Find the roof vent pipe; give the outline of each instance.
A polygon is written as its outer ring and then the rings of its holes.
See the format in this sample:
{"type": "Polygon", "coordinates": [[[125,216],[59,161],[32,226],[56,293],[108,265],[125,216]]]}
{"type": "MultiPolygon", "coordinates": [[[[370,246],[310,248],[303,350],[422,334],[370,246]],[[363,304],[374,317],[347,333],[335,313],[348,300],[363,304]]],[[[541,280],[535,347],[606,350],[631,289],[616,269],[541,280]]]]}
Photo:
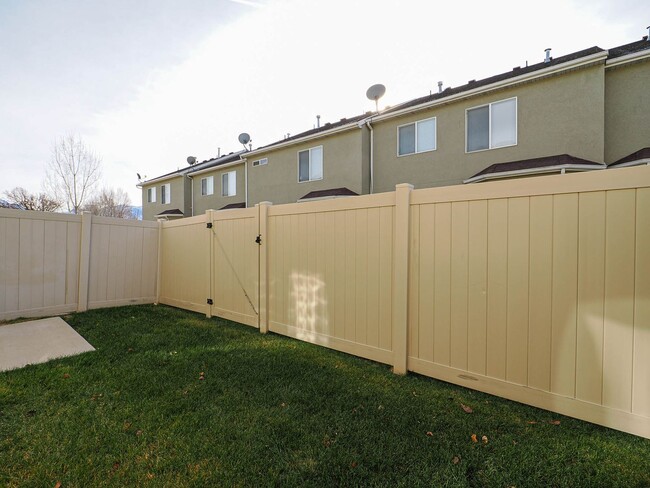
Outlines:
{"type": "Polygon", "coordinates": [[[438,81],[438,93],[442,93],[442,89],[443,83],[442,81],[438,81]]]}
{"type": "Polygon", "coordinates": [[[648,31],[648,36],[646,38],[649,42],[650,40],[650,26],[646,27],[646,28],[648,31]]]}
{"type": "Polygon", "coordinates": [[[546,54],[544,62],[547,63],[549,63],[551,60],[550,54],[551,50],[551,48],[546,48],[545,51],[546,54]]]}
{"type": "Polygon", "coordinates": [[[318,115],[316,117],[317,121],[316,128],[320,128],[320,117],[322,116],[318,115]]]}

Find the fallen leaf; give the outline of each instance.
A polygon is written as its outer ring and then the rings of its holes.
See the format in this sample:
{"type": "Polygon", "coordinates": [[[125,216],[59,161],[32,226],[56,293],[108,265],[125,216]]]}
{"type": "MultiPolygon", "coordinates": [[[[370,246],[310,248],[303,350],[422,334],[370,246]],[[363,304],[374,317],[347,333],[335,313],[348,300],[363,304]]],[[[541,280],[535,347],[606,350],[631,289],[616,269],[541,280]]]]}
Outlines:
{"type": "Polygon", "coordinates": [[[279,405],[283,408],[286,407],[286,403],[283,402],[279,405]]]}
{"type": "Polygon", "coordinates": [[[551,424],[554,425],[560,425],[561,422],[558,420],[552,420],[548,422],[551,424]]]}
{"type": "Polygon", "coordinates": [[[150,478],[150,480],[154,478],[156,476],[152,473],[147,473],[147,475],[146,475],[149,480],[150,478]]]}
{"type": "Polygon", "coordinates": [[[357,466],[357,464],[354,460],[351,464],[352,469],[353,468],[356,468],[357,466]]]}
{"type": "Polygon", "coordinates": [[[136,432],[136,436],[141,436],[143,432],[141,431],[143,430],[137,430],[136,432]]]}
{"type": "Polygon", "coordinates": [[[67,373],[66,372],[63,376],[64,379],[66,379],[70,378],[70,375],[67,373]]]}
{"type": "Polygon", "coordinates": [[[58,482],[56,483],[54,488],[59,488],[61,487],[61,483],[60,481],[56,481],[58,482]]]}
{"type": "Polygon", "coordinates": [[[433,433],[430,431],[429,431],[425,434],[428,436],[433,436],[433,433]]]}
{"type": "Polygon", "coordinates": [[[120,465],[120,463],[116,461],[116,462],[113,463],[112,470],[115,471],[119,469],[120,465]]]}
{"type": "Polygon", "coordinates": [[[534,421],[529,421],[526,423],[533,425],[531,424],[535,424],[538,422],[534,421]]]}
{"type": "Polygon", "coordinates": [[[476,443],[477,442],[478,442],[476,434],[472,434],[471,437],[472,442],[476,443]]]}
{"type": "Polygon", "coordinates": [[[127,352],[132,352],[135,350],[132,348],[128,348],[127,352]]]}
{"type": "Polygon", "coordinates": [[[459,463],[460,461],[460,456],[454,456],[452,460],[452,463],[455,465],[459,463]]]}
{"type": "Polygon", "coordinates": [[[461,403],[460,405],[463,410],[467,413],[469,414],[473,413],[473,409],[470,407],[461,403]]]}
{"type": "Polygon", "coordinates": [[[483,443],[486,444],[488,443],[488,437],[484,435],[483,434],[482,439],[483,443]]]}

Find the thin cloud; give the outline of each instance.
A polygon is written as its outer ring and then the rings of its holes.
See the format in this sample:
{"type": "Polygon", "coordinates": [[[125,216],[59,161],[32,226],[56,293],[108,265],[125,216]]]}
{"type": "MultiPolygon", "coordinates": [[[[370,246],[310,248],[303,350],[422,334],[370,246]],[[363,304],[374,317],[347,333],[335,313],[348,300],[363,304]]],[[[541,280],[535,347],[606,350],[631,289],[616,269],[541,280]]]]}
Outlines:
{"type": "Polygon", "coordinates": [[[265,6],[264,4],[260,3],[250,0],[227,0],[233,3],[234,3],[248,6],[256,8],[260,8],[265,6]]]}

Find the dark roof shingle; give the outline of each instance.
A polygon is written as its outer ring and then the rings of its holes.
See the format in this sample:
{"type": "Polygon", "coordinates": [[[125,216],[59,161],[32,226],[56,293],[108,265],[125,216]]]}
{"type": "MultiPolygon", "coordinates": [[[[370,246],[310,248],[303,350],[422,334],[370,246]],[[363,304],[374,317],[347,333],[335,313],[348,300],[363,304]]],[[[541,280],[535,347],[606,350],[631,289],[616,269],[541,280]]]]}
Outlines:
{"type": "Polygon", "coordinates": [[[357,196],[359,194],[345,187],[336,188],[321,190],[312,191],[300,198],[300,200],[312,199],[330,197],[357,196]]]}
{"type": "Polygon", "coordinates": [[[609,167],[615,166],[636,161],[643,160],[650,160],[650,147],[645,147],[631,154],[620,159],[613,163],[609,164],[609,167]]]}
{"type": "Polygon", "coordinates": [[[598,166],[605,168],[604,164],[576,157],[566,154],[558,155],[521,160],[503,163],[497,163],[489,166],[469,178],[471,180],[482,176],[497,175],[514,171],[518,171],[540,169],[568,165],[598,166]]]}

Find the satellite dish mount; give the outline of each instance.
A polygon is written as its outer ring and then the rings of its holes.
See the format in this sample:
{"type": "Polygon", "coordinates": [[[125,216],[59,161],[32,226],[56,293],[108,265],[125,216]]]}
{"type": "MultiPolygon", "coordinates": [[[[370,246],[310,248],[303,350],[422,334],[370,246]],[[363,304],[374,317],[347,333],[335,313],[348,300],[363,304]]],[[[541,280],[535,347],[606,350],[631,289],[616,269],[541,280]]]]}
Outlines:
{"type": "Polygon", "coordinates": [[[187,162],[190,166],[195,164],[197,160],[197,158],[193,156],[188,156],[187,158],[187,162]]]}
{"type": "Polygon", "coordinates": [[[250,136],[248,133],[242,132],[238,137],[238,141],[243,145],[245,150],[247,150],[246,145],[249,144],[249,146],[248,150],[252,149],[252,144],[250,144],[252,141],[250,136]]]}
{"type": "Polygon", "coordinates": [[[376,105],[376,112],[379,112],[378,105],[378,100],[385,94],[386,88],[383,84],[376,84],[367,89],[366,95],[369,100],[374,100],[376,105]]]}

